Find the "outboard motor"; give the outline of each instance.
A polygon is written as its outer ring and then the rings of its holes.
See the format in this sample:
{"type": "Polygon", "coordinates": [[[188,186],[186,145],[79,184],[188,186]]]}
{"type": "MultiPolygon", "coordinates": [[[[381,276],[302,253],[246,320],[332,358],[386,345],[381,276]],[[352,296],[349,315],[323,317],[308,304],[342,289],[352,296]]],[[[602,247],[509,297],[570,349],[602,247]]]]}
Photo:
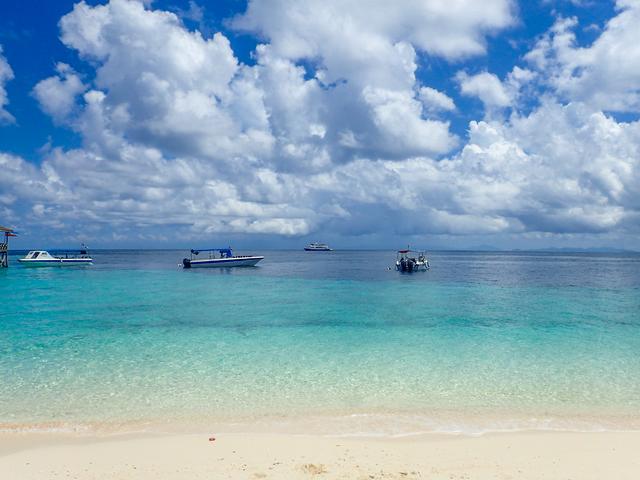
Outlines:
{"type": "Polygon", "coordinates": [[[405,258],[401,258],[400,263],[402,273],[403,271],[404,273],[407,269],[407,262],[405,258]]]}
{"type": "Polygon", "coordinates": [[[191,263],[190,259],[186,258],[184,258],[182,264],[183,262],[183,268],[191,268],[191,263]]]}
{"type": "Polygon", "coordinates": [[[415,260],[413,259],[409,259],[407,262],[407,271],[409,272],[413,272],[415,264],[415,260]]]}

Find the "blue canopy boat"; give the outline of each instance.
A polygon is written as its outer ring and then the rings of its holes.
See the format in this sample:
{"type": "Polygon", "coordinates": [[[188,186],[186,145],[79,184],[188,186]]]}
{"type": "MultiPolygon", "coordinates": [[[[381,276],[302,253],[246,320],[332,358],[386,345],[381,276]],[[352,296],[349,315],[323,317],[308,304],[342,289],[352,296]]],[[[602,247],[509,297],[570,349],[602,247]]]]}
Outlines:
{"type": "Polygon", "coordinates": [[[199,250],[191,249],[191,253],[190,258],[184,258],[182,264],[183,268],[221,267],[227,268],[232,267],[251,267],[255,265],[265,257],[261,256],[234,256],[230,247],[226,248],[200,249],[199,250]],[[207,258],[196,258],[202,252],[208,252],[207,258]]]}

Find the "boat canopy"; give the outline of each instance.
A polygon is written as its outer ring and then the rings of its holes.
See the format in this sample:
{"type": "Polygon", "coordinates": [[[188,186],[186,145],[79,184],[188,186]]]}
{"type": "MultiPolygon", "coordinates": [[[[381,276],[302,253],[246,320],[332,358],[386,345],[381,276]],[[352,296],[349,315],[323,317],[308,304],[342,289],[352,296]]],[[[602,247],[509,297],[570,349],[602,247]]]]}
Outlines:
{"type": "Polygon", "coordinates": [[[224,258],[228,258],[233,256],[232,251],[230,247],[226,247],[228,248],[221,248],[199,249],[191,249],[191,253],[194,255],[198,255],[201,252],[219,252],[220,255],[224,258]]]}

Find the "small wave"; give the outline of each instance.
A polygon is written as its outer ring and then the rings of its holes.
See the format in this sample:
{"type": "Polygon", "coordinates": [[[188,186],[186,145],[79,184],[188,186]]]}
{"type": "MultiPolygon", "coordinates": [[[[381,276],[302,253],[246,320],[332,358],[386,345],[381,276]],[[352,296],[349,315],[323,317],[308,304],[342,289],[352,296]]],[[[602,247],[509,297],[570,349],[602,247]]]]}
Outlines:
{"type": "Polygon", "coordinates": [[[458,412],[450,415],[423,415],[362,412],[342,415],[325,415],[274,417],[256,417],[249,419],[193,418],[188,421],[163,419],[138,421],[106,421],[67,423],[0,423],[0,433],[47,433],[98,436],[139,433],[198,433],[214,431],[220,433],[272,433],[314,435],[340,438],[359,437],[382,438],[406,438],[427,435],[480,436],[488,434],[543,431],[564,432],[625,432],[640,431],[640,416],[589,417],[585,416],[551,416],[545,417],[502,415],[466,415],[458,412]]]}

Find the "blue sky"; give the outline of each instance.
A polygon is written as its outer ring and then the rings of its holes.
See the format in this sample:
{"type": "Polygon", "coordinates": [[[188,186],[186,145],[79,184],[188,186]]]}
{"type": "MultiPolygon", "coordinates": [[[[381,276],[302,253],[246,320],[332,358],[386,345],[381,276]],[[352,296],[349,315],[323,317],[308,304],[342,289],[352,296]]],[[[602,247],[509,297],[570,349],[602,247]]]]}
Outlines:
{"type": "Polygon", "coordinates": [[[101,247],[182,246],[216,240],[248,247],[295,247],[314,238],[346,247],[389,247],[409,243],[435,248],[492,245],[504,248],[579,247],[639,248],[640,37],[635,26],[640,17],[640,3],[634,0],[605,1],[553,0],[514,2],[508,0],[400,1],[391,6],[381,1],[152,1],[125,0],[74,2],[25,0],[0,2],[0,223],[21,231],[16,247],[71,246],[82,241],[101,247]]]}

